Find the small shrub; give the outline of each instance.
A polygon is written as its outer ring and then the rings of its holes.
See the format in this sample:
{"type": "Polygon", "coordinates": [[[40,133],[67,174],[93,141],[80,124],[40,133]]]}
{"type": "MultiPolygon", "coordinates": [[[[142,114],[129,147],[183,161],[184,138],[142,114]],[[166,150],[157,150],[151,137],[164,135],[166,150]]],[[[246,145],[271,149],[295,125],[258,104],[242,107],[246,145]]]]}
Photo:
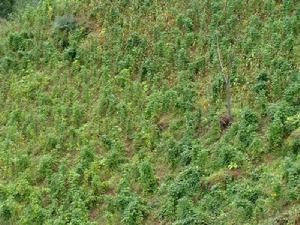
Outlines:
{"type": "Polygon", "coordinates": [[[2,202],[0,206],[0,222],[2,221],[3,223],[7,223],[8,221],[12,216],[12,209],[6,202],[2,202]]]}
{"type": "Polygon", "coordinates": [[[176,216],[178,219],[171,225],[198,225],[202,224],[200,220],[195,212],[193,204],[191,200],[187,198],[184,198],[180,200],[179,201],[176,212],[176,216]]]}
{"type": "Polygon", "coordinates": [[[205,71],[206,64],[206,60],[204,56],[201,57],[197,57],[194,61],[189,64],[189,70],[190,70],[192,74],[197,75],[200,73],[203,73],[201,74],[202,76],[205,71]]]}
{"type": "Polygon", "coordinates": [[[289,86],[287,88],[284,95],[285,98],[288,103],[294,106],[300,106],[300,78],[299,80],[294,82],[289,86]]]}
{"type": "Polygon", "coordinates": [[[255,135],[256,137],[256,132],[258,129],[258,117],[254,111],[250,109],[245,109],[242,115],[242,120],[240,124],[238,135],[238,137],[241,143],[243,148],[247,148],[253,142],[255,135]]]}
{"type": "Polygon", "coordinates": [[[284,127],[283,123],[277,118],[272,122],[268,128],[268,131],[267,131],[269,143],[271,148],[277,150],[275,149],[279,149],[282,145],[283,143],[284,127]]]}
{"type": "Polygon", "coordinates": [[[54,161],[53,157],[50,155],[45,155],[43,156],[42,156],[39,162],[37,172],[37,178],[40,180],[44,180],[46,178],[50,178],[53,173],[54,161]]]}
{"type": "Polygon", "coordinates": [[[212,97],[215,102],[218,100],[223,92],[225,85],[225,83],[223,77],[220,75],[219,75],[213,80],[212,87],[212,97]]]}
{"type": "Polygon", "coordinates": [[[269,93],[268,85],[269,79],[268,74],[264,72],[260,74],[259,74],[257,78],[256,77],[256,82],[253,88],[254,92],[256,92],[258,94],[267,96],[269,93]]]}
{"type": "Polygon", "coordinates": [[[62,48],[67,48],[70,44],[69,35],[70,31],[74,30],[76,27],[76,21],[73,15],[66,15],[65,16],[59,17],[56,18],[53,25],[53,37],[56,44],[57,45],[62,48]]]}
{"type": "Polygon", "coordinates": [[[299,192],[300,190],[300,165],[299,160],[297,160],[295,161],[290,158],[287,158],[284,163],[283,168],[283,178],[287,186],[288,196],[289,200],[299,200],[300,198],[299,192]]]}
{"type": "Polygon", "coordinates": [[[140,203],[142,202],[136,201],[130,201],[123,213],[123,215],[122,222],[126,225],[136,225],[143,224],[143,222],[145,215],[145,206],[140,203]]]}
{"type": "Polygon", "coordinates": [[[70,31],[74,29],[75,29],[76,25],[76,21],[73,15],[65,15],[61,17],[57,17],[54,22],[54,26],[53,24],[55,30],[66,31],[70,31]]]}
{"type": "Polygon", "coordinates": [[[32,34],[25,32],[14,32],[16,33],[12,33],[9,37],[8,44],[9,44],[9,48],[13,51],[22,51],[26,50],[26,48],[30,46],[31,43],[30,40],[33,36],[32,34]]]}
{"type": "Polygon", "coordinates": [[[189,58],[188,52],[185,50],[187,49],[181,48],[178,52],[176,56],[176,65],[179,70],[183,70],[187,69],[187,68],[189,64],[190,59],[189,58]]]}
{"type": "Polygon", "coordinates": [[[155,176],[153,168],[151,164],[147,161],[143,162],[142,162],[139,168],[140,177],[139,179],[143,188],[144,191],[147,192],[154,192],[156,189],[158,184],[157,179],[155,176]]]}
{"type": "Polygon", "coordinates": [[[0,5],[0,17],[6,18],[13,10],[13,6],[15,2],[15,0],[1,0],[0,5]]]}
{"type": "Polygon", "coordinates": [[[143,46],[141,45],[145,42],[144,41],[140,35],[137,33],[135,32],[131,34],[127,41],[127,47],[130,49],[134,49],[132,48],[143,46]]]}
{"type": "Polygon", "coordinates": [[[287,139],[287,145],[288,149],[292,151],[293,153],[298,154],[300,150],[300,128],[299,128],[295,130],[294,130],[287,139]]]}
{"type": "Polygon", "coordinates": [[[114,206],[111,207],[113,208],[120,212],[122,216],[122,223],[126,225],[141,225],[146,217],[148,213],[148,208],[145,202],[136,194],[125,187],[126,188],[123,188],[115,199],[114,206]]]}
{"type": "Polygon", "coordinates": [[[185,29],[187,31],[192,31],[193,29],[193,21],[189,18],[182,14],[180,14],[177,19],[177,24],[181,29],[185,29]]]}
{"type": "Polygon", "coordinates": [[[66,49],[64,53],[64,56],[65,60],[69,61],[71,62],[75,60],[77,53],[76,48],[72,47],[70,47],[66,49]]]}
{"type": "Polygon", "coordinates": [[[254,111],[248,108],[249,109],[246,109],[243,113],[242,118],[243,122],[245,125],[246,126],[254,126],[254,128],[256,128],[258,124],[258,117],[254,111]]]}

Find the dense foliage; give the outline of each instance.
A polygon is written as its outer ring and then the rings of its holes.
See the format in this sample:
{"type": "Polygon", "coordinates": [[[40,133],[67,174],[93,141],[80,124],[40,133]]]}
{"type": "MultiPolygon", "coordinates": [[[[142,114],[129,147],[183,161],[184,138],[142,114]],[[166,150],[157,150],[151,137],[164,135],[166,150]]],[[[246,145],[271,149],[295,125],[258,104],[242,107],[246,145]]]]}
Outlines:
{"type": "Polygon", "coordinates": [[[14,4],[14,0],[2,0],[0,3],[0,17],[6,17],[12,12],[14,4]]]}
{"type": "MultiPolygon", "coordinates": [[[[0,20],[0,224],[40,225],[63,225],[122,224],[126,225],[153,224],[187,225],[222,224],[300,224],[300,1],[250,0],[154,0],[43,0],[24,8],[7,21],[0,20]],[[230,81],[233,122],[222,130],[219,121],[226,112],[226,87],[224,72],[230,81]]],[[[9,1],[0,1],[0,16],[6,16],[12,9],[9,1]]]]}

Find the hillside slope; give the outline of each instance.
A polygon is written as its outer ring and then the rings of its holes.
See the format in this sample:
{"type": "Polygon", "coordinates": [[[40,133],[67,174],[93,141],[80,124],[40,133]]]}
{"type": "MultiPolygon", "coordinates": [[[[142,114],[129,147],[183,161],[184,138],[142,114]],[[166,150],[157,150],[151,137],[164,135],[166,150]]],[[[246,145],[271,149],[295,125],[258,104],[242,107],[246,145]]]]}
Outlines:
{"type": "Polygon", "coordinates": [[[10,225],[65,225],[120,224],[129,225],[150,224],[195,225],[210,224],[300,224],[300,2],[291,0],[242,1],[238,0],[112,0],[43,0],[0,22],[0,224],[10,225]],[[232,124],[220,125],[220,121],[227,117],[228,92],[231,96],[232,124]]]}

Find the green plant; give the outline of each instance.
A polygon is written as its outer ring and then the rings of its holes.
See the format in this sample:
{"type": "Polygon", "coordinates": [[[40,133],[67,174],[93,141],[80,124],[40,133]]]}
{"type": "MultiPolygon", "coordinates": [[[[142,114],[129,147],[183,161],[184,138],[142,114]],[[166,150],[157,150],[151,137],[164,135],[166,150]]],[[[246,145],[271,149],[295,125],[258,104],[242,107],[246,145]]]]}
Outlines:
{"type": "Polygon", "coordinates": [[[282,122],[279,119],[275,119],[270,125],[268,129],[268,137],[270,145],[271,148],[277,150],[275,149],[279,149],[282,145],[283,143],[283,139],[284,129],[282,122]]]}
{"type": "Polygon", "coordinates": [[[15,0],[3,0],[2,2],[1,0],[0,7],[0,17],[4,17],[4,18],[8,16],[9,16],[9,15],[13,10],[13,6],[15,2],[15,0]]]}
{"type": "Polygon", "coordinates": [[[179,201],[176,212],[176,215],[178,219],[171,225],[198,225],[202,224],[200,219],[197,215],[193,209],[193,205],[190,199],[186,198],[184,198],[179,201]]]}
{"type": "Polygon", "coordinates": [[[137,195],[126,188],[121,190],[119,194],[115,200],[116,208],[118,210],[122,213],[122,223],[126,224],[127,225],[137,225],[142,224],[147,215],[148,210],[146,205],[144,201],[137,195]]]}
{"type": "Polygon", "coordinates": [[[61,17],[57,17],[54,22],[53,26],[54,30],[66,31],[70,31],[74,29],[76,26],[76,21],[74,16],[72,15],[65,15],[61,17]]]}
{"type": "Polygon", "coordinates": [[[238,137],[241,143],[243,148],[248,148],[246,147],[250,146],[254,139],[258,130],[259,125],[258,122],[259,121],[258,117],[254,111],[250,109],[245,109],[243,112],[242,116],[242,120],[239,126],[238,137]]]}
{"type": "Polygon", "coordinates": [[[0,224],[72,224],[77,225],[114,224],[254,224],[293,223],[297,217],[299,197],[299,79],[300,1],[258,1],[220,0],[216,1],[180,0],[165,1],[161,0],[91,0],[87,1],[71,0],[19,0],[12,6],[10,1],[0,1],[0,14],[7,18],[0,21],[0,224]]]}
{"type": "Polygon", "coordinates": [[[147,192],[153,193],[157,188],[158,184],[157,179],[155,176],[152,165],[147,161],[140,163],[139,173],[140,175],[139,179],[142,185],[144,191],[147,192]]]}

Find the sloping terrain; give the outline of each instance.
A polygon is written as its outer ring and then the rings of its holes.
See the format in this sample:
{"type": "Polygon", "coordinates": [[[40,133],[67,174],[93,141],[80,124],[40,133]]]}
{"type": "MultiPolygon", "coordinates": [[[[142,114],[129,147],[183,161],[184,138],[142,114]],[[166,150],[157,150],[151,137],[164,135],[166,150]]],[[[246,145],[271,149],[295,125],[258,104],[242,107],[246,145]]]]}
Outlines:
{"type": "MultiPolygon", "coordinates": [[[[185,0],[43,0],[30,5],[0,21],[0,224],[7,225],[85,225],[100,224],[115,225],[164,224],[168,225],[273,224],[300,224],[300,1],[292,0],[185,0]],[[232,119],[228,115],[228,110],[232,111],[232,119]]],[[[7,15],[13,8],[0,13],[7,15]]]]}

